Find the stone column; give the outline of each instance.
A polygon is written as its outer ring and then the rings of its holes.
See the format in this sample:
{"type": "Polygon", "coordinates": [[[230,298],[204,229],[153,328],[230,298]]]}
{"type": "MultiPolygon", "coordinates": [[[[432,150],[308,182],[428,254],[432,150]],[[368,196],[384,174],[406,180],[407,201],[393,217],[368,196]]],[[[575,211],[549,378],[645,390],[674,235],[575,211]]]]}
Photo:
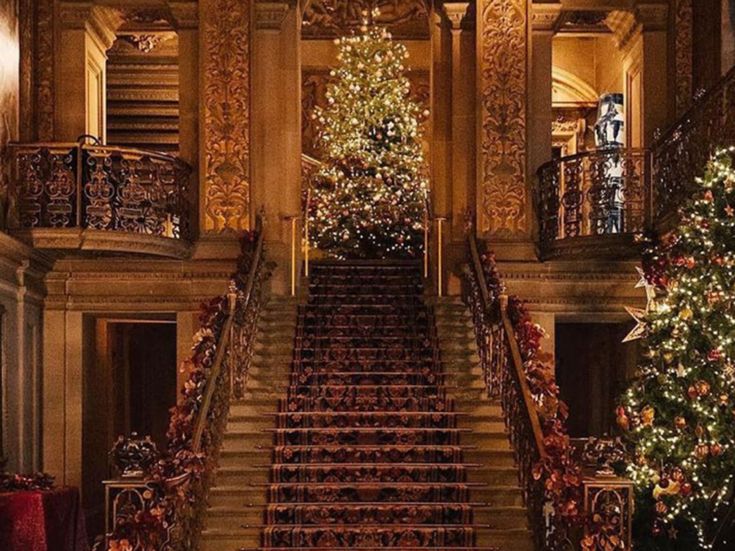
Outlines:
{"type": "Polygon", "coordinates": [[[451,160],[451,211],[450,215],[451,241],[464,241],[464,213],[470,203],[471,189],[474,178],[474,160],[473,156],[474,138],[473,126],[474,122],[473,107],[474,53],[471,49],[473,45],[471,34],[466,18],[469,2],[452,2],[444,4],[444,11],[450,25],[451,35],[451,140],[450,156],[451,160]]]}
{"type": "MultiPolygon", "coordinates": [[[[561,9],[560,4],[533,4],[532,9],[532,30],[531,63],[529,92],[529,130],[528,163],[529,179],[535,188],[536,182],[536,172],[541,165],[551,160],[552,144],[552,41],[561,9]]],[[[537,229],[536,218],[534,215],[531,226],[535,236],[537,229]]]]}
{"type": "MultiPolygon", "coordinates": [[[[431,202],[434,216],[448,217],[451,209],[453,181],[451,157],[452,141],[451,121],[452,117],[452,73],[451,69],[452,55],[452,38],[447,23],[439,13],[433,12],[430,16],[431,50],[431,85],[432,89],[431,106],[431,128],[426,130],[431,136],[431,202]]],[[[431,242],[430,249],[436,244],[431,242]]]]}
{"type": "Polygon", "coordinates": [[[190,199],[192,207],[192,222],[194,235],[198,235],[199,223],[196,214],[199,201],[199,181],[198,177],[199,153],[199,52],[198,11],[196,2],[169,2],[175,22],[179,47],[179,157],[193,167],[190,183],[190,199]]]}
{"type": "Polygon", "coordinates": [[[529,74],[529,2],[525,0],[478,0],[477,5],[477,133],[477,228],[479,236],[492,239],[499,258],[531,259],[535,257],[531,240],[531,201],[527,165],[528,102],[527,97],[529,74]]]}
{"type": "Polygon", "coordinates": [[[657,130],[665,130],[675,114],[673,109],[672,102],[668,101],[670,84],[667,41],[668,3],[652,2],[649,3],[639,3],[637,7],[637,18],[641,26],[641,52],[643,60],[641,86],[642,93],[643,133],[643,147],[650,146],[657,130]]]}
{"type": "Polygon", "coordinates": [[[83,134],[93,134],[105,140],[106,99],[105,95],[106,83],[106,52],[115,40],[115,31],[122,22],[118,14],[113,10],[95,6],[90,2],[64,2],[59,6],[60,36],[56,59],[56,83],[55,87],[58,92],[55,114],[55,138],[61,141],[75,141],[77,137],[83,134]]]}
{"type": "Polygon", "coordinates": [[[625,93],[627,133],[627,147],[649,147],[657,130],[665,130],[675,114],[675,103],[672,99],[674,72],[669,73],[667,33],[668,15],[668,4],[660,2],[639,3],[635,12],[621,11],[612,12],[606,21],[617,36],[618,46],[624,54],[623,61],[626,85],[625,93]]]}
{"type": "MultiPolygon", "coordinates": [[[[272,282],[276,293],[286,292],[290,287],[291,237],[291,223],[286,217],[301,216],[301,91],[300,35],[301,13],[297,5],[287,2],[257,2],[255,6],[255,26],[253,46],[253,203],[256,208],[265,210],[267,220],[266,237],[270,257],[279,264],[272,282]]],[[[299,219],[297,226],[298,253],[297,260],[301,258],[300,248],[303,223],[299,219]]]]}

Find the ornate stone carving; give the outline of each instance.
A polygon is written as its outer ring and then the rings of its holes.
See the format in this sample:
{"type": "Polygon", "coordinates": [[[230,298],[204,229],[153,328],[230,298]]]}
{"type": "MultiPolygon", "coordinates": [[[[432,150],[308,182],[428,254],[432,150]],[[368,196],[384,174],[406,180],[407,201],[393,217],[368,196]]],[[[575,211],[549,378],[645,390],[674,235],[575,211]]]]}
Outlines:
{"type": "Polygon", "coordinates": [[[140,52],[145,53],[149,53],[159,47],[162,43],[175,37],[175,33],[146,33],[140,34],[123,35],[122,38],[136,48],[140,52]]]}
{"type": "Polygon", "coordinates": [[[54,105],[55,101],[54,84],[54,0],[38,0],[37,5],[36,40],[37,40],[35,84],[36,93],[35,102],[35,110],[37,118],[38,136],[39,141],[52,141],[54,137],[54,105]]]}
{"type": "Polygon", "coordinates": [[[203,200],[203,228],[205,232],[237,231],[249,228],[250,178],[250,3],[239,0],[202,0],[200,4],[200,16],[204,53],[204,123],[202,127],[204,135],[203,200]]]}
{"type": "Polygon", "coordinates": [[[526,108],[528,25],[527,2],[523,0],[483,0],[478,7],[478,75],[480,95],[480,134],[478,204],[479,231],[484,234],[490,234],[503,238],[517,238],[525,236],[528,230],[526,175],[526,108]]]}
{"type": "Polygon", "coordinates": [[[352,0],[348,2],[341,0],[311,0],[306,6],[304,14],[302,35],[306,38],[332,38],[346,34],[360,25],[363,11],[368,10],[375,6],[380,8],[381,14],[378,20],[381,24],[386,25],[397,38],[429,38],[428,18],[430,10],[427,0],[352,0]]]}
{"type": "Polygon", "coordinates": [[[467,2],[445,2],[443,5],[444,12],[450,24],[452,30],[459,30],[467,14],[469,3],[467,2]]]}
{"type": "Polygon", "coordinates": [[[675,44],[676,88],[676,106],[677,116],[681,114],[690,106],[693,94],[693,77],[692,73],[693,63],[693,11],[692,0],[678,0],[676,4],[675,23],[675,33],[676,37],[675,44]]]}
{"type": "Polygon", "coordinates": [[[289,2],[259,2],[255,4],[255,25],[257,29],[280,30],[282,24],[290,8],[289,2]]]}

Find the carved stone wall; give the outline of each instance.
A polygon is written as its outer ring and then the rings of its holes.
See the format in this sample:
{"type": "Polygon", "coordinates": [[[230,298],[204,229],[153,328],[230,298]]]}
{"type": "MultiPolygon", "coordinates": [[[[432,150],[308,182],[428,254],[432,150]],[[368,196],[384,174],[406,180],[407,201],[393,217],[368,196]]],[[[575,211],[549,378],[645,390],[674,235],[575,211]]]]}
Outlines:
{"type": "Polygon", "coordinates": [[[202,101],[204,108],[203,132],[202,171],[202,228],[205,233],[245,230],[250,226],[250,95],[250,38],[251,2],[240,0],[200,0],[200,20],[203,54],[203,78],[202,101]]]}
{"type": "Polygon", "coordinates": [[[0,50],[1,54],[0,59],[0,227],[3,227],[4,213],[4,190],[9,176],[7,168],[3,162],[3,156],[7,143],[18,138],[19,77],[19,21],[18,4],[16,0],[0,0],[0,50]]]}
{"type": "Polygon", "coordinates": [[[54,85],[54,0],[37,0],[35,37],[36,37],[35,74],[35,108],[38,137],[39,141],[50,141],[54,139],[54,104],[55,100],[54,85]]]}
{"type": "Polygon", "coordinates": [[[492,235],[502,239],[518,239],[526,236],[529,228],[528,210],[528,194],[526,182],[526,148],[528,57],[528,2],[524,0],[480,0],[478,4],[477,27],[479,129],[477,217],[479,231],[485,235],[492,235]]]}
{"type": "Polygon", "coordinates": [[[691,103],[693,92],[693,11],[692,0],[677,0],[675,16],[675,60],[676,82],[676,110],[677,116],[682,114],[688,108],[691,103]]]}
{"type": "Polygon", "coordinates": [[[348,2],[343,0],[312,0],[306,3],[306,7],[304,12],[302,36],[307,39],[317,39],[332,38],[348,34],[361,24],[362,12],[375,6],[379,7],[381,11],[378,22],[388,27],[397,39],[429,39],[428,18],[430,10],[428,0],[352,0],[348,2]]]}

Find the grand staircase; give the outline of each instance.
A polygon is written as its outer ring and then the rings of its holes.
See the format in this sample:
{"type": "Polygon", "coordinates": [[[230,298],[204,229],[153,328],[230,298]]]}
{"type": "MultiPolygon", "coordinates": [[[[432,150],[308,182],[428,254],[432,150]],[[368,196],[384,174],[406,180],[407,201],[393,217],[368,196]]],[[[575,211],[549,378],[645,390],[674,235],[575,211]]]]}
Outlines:
{"type": "Polygon", "coordinates": [[[232,406],[203,536],[203,550],[379,548],[486,549],[532,551],[531,535],[500,407],[485,397],[470,317],[462,304],[452,300],[426,306],[419,269],[413,264],[320,264],[313,267],[308,303],[297,308],[288,301],[271,302],[263,314],[246,398],[232,406]]]}

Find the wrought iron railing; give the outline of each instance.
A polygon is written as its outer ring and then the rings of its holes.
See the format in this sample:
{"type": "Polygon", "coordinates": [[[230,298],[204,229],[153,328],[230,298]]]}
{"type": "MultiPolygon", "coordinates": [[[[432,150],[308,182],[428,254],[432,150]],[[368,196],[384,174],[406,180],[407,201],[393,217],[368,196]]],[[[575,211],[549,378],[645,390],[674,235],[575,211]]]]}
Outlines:
{"type": "Polygon", "coordinates": [[[716,150],[735,145],[735,66],[706,93],[697,99],[672,127],[656,141],[652,148],[654,190],[653,188],[654,211],[657,222],[671,220],[680,205],[691,196],[695,185],[695,179],[702,176],[708,160],[716,150]]]}
{"type": "Polygon", "coordinates": [[[582,237],[613,235],[634,235],[644,230],[649,220],[650,203],[649,199],[650,157],[647,150],[619,148],[611,148],[591,151],[550,161],[539,168],[538,173],[537,206],[539,219],[539,238],[542,256],[551,256],[560,242],[582,237]]]}
{"type": "Polygon", "coordinates": [[[543,481],[534,476],[534,467],[545,458],[546,454],[540,422],[526,378],[520,352],[513,328],[507,313],[507,296],[491,293],[487,285],[474,233],[470,231],[469,240],[471,263],[466,275],[465,301],[471,309],[482,369],[487,390],[490,396],[500,400],[519,473],[519,478],[525,504],[528,509],[537,549],[545,549],[546,525],[544,515],[544,498],[543,481]]]}
{"type": "Polygon", "coordinates": [[[12,163],[12,175],[7,193],[7,224],[9,229],[30,230],[42,228],[53,229],[70,228],[126,232],[188,240],[190,236],[190,206],[188,185],[191,168],[180,159],[160,153],[121,147],[81,143],[35,143],[11,145],[9,149],[12,163]]]}
{"type": "MultiPolygon", "coordinates": [[[[464,300],[471,309],[481,366],[488,395],[499,400],[518,469],[520,484],[537,550],[576,549],[581,542],[583,549],[631,549],[632,481],[612,475],[606,468],[586,472],[565,429],[565,418],[553,374],[553,366],[541,353],[539,339],[542,334],[518,298],[507,296],[491,253],[479,251],[472,224],[468,224],[470,264],[464,276],[464,300]]],[[[603,445],[600,454],[588,453],[601,465],[603,460],[617,460],[603,445]]]]}
{"type": "MultiPolygon", "coordinates": [[[[146,550],[151,541],[157,542],[155,548],[161,551],[181,551],[198,548],[202,516],[224,433],[230,401],[242,397],[246,387],[262,300],[262,284],[270,273],[265,259],[262,219],[259,215],[256,232],[257,238],[250,248],[245,247],[228,293],[212,302],[218,308],[210,323],[201,330],[211,344],[206,348],[195,345],[192,363],[196,372],[187,384],[191,386],[184,403],[173,410],[169,438],[174,435],[175,440],[169,442],[168,455],[137,480],[119,479],[107,482],[107,513],[109,529],[106,535],[106,550],[110,541],[133,540],[132,551],[146,550]],[[129,506],[131,489],[150,497],[147,501],[137,500],[138,508],[129,506]],[[158,523],[137,523],[141,516],[165,520],[158,523]],[[117,503],[118,499],[127,500],[122,505],[117,503]],[[126,492],[117,492],[116,488],[124,488],[126,492]]],[[[127,445],[124,440],[117,446],[118,451],[127,445]]]]}

